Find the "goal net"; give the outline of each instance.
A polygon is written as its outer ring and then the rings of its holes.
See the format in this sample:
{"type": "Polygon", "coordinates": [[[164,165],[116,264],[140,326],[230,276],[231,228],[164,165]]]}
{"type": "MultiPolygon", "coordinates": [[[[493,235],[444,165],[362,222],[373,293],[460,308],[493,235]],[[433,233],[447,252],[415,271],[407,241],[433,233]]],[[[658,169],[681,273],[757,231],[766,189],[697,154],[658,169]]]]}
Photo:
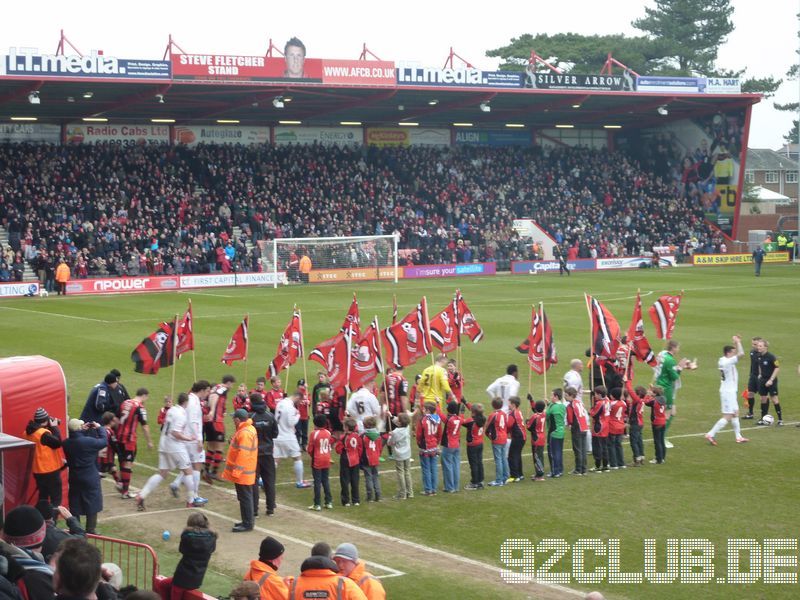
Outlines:
{"type": "Polygon", "coordinates": [[[397,282],[399,277],[397,243],[397,238],[392,235],[377,236],[338,237],[322,238],[284,238],[260,241],[263,268],[264,272],[286,272],[287,284],[300,283],[370,281],[386,281],[397,282]]]}

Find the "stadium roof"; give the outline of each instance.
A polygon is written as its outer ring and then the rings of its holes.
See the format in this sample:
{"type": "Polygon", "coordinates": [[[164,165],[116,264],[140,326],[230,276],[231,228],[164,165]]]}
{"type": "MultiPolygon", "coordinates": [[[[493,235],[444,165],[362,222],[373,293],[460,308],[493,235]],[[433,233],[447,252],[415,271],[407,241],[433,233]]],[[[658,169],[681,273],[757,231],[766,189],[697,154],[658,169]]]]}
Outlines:
{"type": "Polygon", "coordinates": [[[281,121],[297,121],[311,125],[336,125],[347,122],[369,125],[393,125],[401,121],[418,123],[423,126],[451,126],[455,123],[468,123],[478,127],[498,127],[510,123],[535,128],[549,128],[559,124],[580,127],[598,127],[606,125],[629,127],[650,126],[674,120],[741,108],[760,102],[757,94],[686,94],[525,89],[475,89],[402,86],[395,87],[316,85],[277,83],[232,82],[84,80],[17,78],[0,78],[0,122],[14,117],[35,117],[43,123],[67,123],[93,117],[108,118],[111,122],[148,123],[153,119],[175,119],[177,124],[209,124],[221,119],[252,125],[277,125],[281,121]],[[29,103],[28,95],[38,91],[39,104],[29,103]],[[276,108],[272,102],[277,97],[284,98],[284,108],[276,108]],[[491,106],[489,113],[480,109],[482,102],[491,106]],[[658,107],[665,107],[668,115],[659,114],[658,107]]]}

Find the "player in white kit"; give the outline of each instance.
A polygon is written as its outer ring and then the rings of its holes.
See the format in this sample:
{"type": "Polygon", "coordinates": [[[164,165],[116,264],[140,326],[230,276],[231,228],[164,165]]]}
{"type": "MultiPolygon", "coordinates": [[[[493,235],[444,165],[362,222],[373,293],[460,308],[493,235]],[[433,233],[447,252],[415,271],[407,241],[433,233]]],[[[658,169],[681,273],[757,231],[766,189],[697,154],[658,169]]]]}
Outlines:
{"type": "Polygon", "coordinates": [[[159,444],[159,472],[151,476],[147,481],[136,497],[136,504],[139,511],[145,510],[144,500],[150,493],[156,489],[172,469],[178,469],[186,476],[187,500],[187,507],[197,507],[205,504],[198,501],[196,489],[193,485],[192,468],[187,449],[187,443],[196,442],[194,434],[189,431],[185,407],[188,401],[188,395],[182,392],[177,399],[177,404],[171,407],[167,413],[162,429],[159,444]]]}
{"type": "MultiPolygon", "coordinates": [[[[195,491],[199,491],[199,484],[202,470],[205,464],[205,453],[203,449],[203,403],[208,397],[211,391],[211,384],[205,380],[201,380],[194,383],[191,391],[188,395],[188,401],[185,408],[187,420],[187,433],[193,437],[195,441],[185,443],[189,459],[192,465],[192,474],[186,477],[192,477],[192,486],[195,491]]],[[[177,497],[179,485],[184,478],[184,474],[180,473],[170,487],[173,496],[177,497]]],[[[207,499],[197,496],[193,502],[200,504],[206,503],[207,499]]]]}
{"type": "Polygon", "coordinates": [[[346,411],[349,416],[356,420],[358,433],[363,433],[364,429],[363,422],[366,417],[375,417],[380,427],[385,426],[385,419],[382,418],[383,414],[382,408],[378,399],[371,391],[364,387],[362,387],[352,394],[349,399],[346,406],[346,411]]]}
{"type": "Polygon", "coordinates": [[[715,435],[730,422],[734,431],[737,444],[749,441],[741,435],[740,424],[738,414],[738,374],[737,367],[738,359],[744,355],[740,336],[735,335],[732,339],[736,346],[726,345],[723,349],[724,355],[719,359],[718,364],[721,378],[720,389],[721,408],[722,416],[705,436],[710,444],[716,446],[715,435]]]}
{"type": "Polygon", "coordinates": [[[275,418],[278,428],[278,435],[274,442],[273,456],[277,467],[280,458],[293,458],[293,467],[297,488],[309,488],[311,484],[303,479],[303,465],[300,447],[297,438],[295,427],[300,417],[297,406],[301,400],[299,393],[283,398],[277,403],[275,410],[275,418]]]}

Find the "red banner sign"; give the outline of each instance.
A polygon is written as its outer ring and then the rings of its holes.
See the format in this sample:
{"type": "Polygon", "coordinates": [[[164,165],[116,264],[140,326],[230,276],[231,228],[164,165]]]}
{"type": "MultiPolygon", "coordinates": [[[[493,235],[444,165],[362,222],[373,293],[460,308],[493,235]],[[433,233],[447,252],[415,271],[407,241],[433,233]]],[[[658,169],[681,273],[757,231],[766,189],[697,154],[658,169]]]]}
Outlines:
{"type": "Polygon", "coordinates": [[[175,276],[156,276],[150,277],[145,276],[141,277],[127,277],[100,279],[80,279],[70,280],[67,285],[67,294],[88,294],[121,293],[152,291],[169,291],[179,289],[179,278],[175,276]]]}
{"type": "Polygon", "coordinates": [[[396,86],[395,62],[387,61],[336,60],[326,59],[304,58],[300,69],[291,70],[284,58],[257,56],[234,56],[211,54],[171,54],[171,60],[174,79],[271,81],[288,81],[300,83],[316,83],[350,85],[365,85],[396,86]]]}

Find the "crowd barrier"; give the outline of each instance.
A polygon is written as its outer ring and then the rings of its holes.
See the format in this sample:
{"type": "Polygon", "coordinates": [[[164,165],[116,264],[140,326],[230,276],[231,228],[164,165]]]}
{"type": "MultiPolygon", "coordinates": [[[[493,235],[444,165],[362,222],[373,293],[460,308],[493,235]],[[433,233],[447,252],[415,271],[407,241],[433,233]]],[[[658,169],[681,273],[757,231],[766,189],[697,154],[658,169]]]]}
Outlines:
{"type": "Polygon", "coordinates": [[[109,562],[117,564],[121,568],[123,575],[123,585],[134,585],[139,589],[151,590],[155,589],[158,572],[158,558],[153,548],[146,544],[104,536],[88,534],[87,539],[97,547],[101,554],[103,562],[109,562]]]}

